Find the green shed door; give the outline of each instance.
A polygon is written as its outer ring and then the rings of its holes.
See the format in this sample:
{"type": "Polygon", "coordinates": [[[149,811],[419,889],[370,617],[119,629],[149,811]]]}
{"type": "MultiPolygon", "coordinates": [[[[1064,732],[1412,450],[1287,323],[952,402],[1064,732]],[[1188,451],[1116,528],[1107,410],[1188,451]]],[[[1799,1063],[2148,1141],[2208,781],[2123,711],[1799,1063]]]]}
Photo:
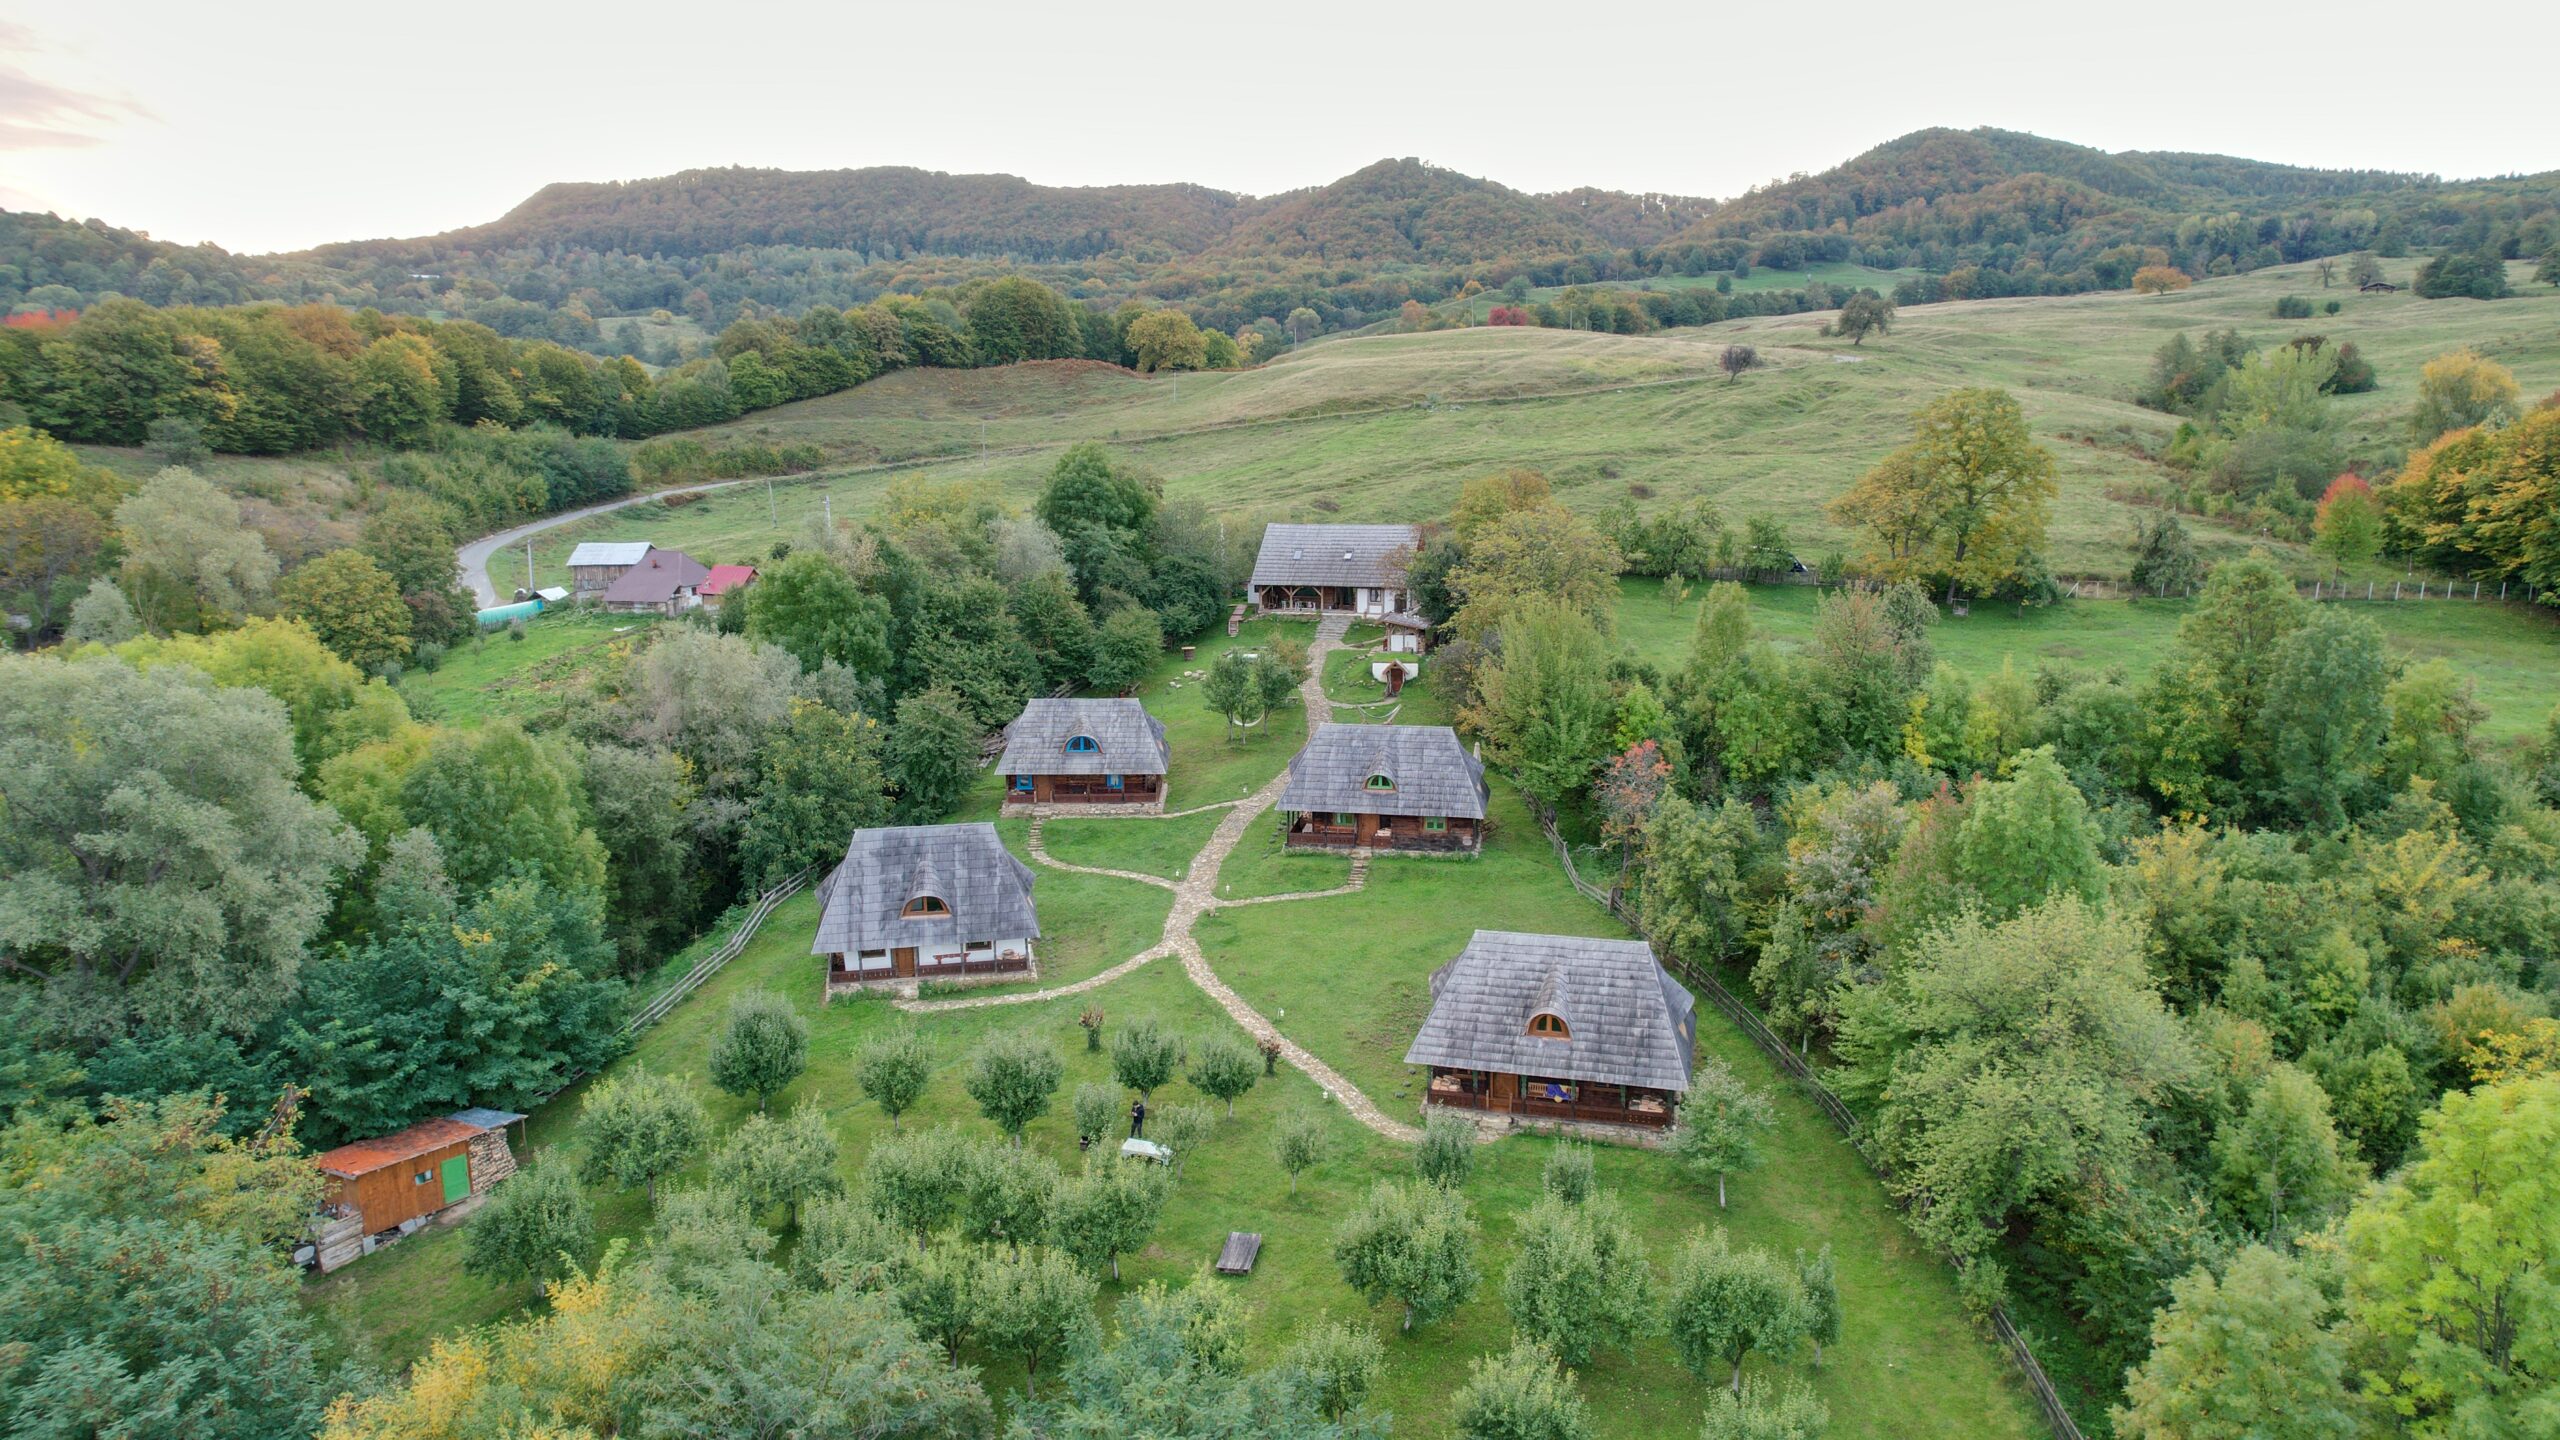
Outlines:
{"type": "Polygon", "coordinates": [[[468,1163],[467,1156],[456,1156],[444,1161],[442,1168],[443,1199],[447,1205],[457,1203],[469,1195],[468,1163]]]}

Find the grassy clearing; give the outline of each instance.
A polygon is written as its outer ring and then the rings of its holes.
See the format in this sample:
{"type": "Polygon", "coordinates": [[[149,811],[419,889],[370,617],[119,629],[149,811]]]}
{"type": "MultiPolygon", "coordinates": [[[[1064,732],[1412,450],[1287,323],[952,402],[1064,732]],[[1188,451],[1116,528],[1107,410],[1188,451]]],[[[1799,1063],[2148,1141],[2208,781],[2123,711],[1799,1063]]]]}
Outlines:
{"type": "MultiPolygon", "coordinates": [[[[2342,602],[2381,627],[2392,655],[2410,663],[2443,657],[2472,682],[2477,697],[2490,711],[2482,732],[2502,742],[2540,733],[2560,699],[2560,616],[2532,607],[2483,601],[2342,602]]],[[[2148,676],[2168,653],[2190,604],[2183,600],[2066,601],[2020,614],[2012,607],[1979,605],[1969,619],[1943,619],[1930,634],[1939,657],[1977,676],[1995,673],[2006,663],[2028,672],[2049,661],[2096,669],[2119,665],[2135,679],[2148,676]]],[[[1705,587],[1693,587],[1686,602],[1673,606],[1658,581],[1631,579],[1622,581],[1616,628],[1622,645],[1657,665],[1672,669],[1685,661],[1705,587]]],[[[1795,649],[1811,639],[1818,593],[1812,587],[1768,586],[1750,589],[1754,624],[1781,649],[1795,649]]]]}
{"type": "Polygon", "coordinates": [[[1078,818],[1071,815],[1049,820],[1042,833],[1048,854],[1063,862],[1130,871],[1170,879],[1181,879],[1226,812],[1214,809],[1196,814],[1161,818],[1132,817],[1078,818]]]}
{"type": "Polygon", "coordinates": [[[1351,862],[1346,854],[1287,850],[1282,840],[1281,821],[1276,813],[1250,826],[1219,870],[1216,894],[1231,899],[1318,891],[1337,887],[1347,882],[1351,862]]]}
{"type": "Polygon", "coordinates": [[[538,616],[527,623],[523,640],[511,639],[506,630],[483,632],[451,649],[434,672],[411,671],[402,681],[402,690],[446,723],[469,725],[500,716],[525,718],[570,704],[592,668],[646,644],[653,621],[647,617],[572,610],[538,616]]]}

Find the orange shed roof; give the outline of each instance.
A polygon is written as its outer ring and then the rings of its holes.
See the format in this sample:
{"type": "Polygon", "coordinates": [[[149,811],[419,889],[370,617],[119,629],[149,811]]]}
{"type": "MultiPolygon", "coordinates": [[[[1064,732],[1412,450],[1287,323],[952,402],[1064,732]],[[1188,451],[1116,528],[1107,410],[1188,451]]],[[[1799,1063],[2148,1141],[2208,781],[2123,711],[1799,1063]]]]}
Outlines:
{"type": "Polygon", "coordinates": [[[350,1178],[403,1162],[469,1140],[484,1130],[446,1116],[425,1120],[390,1135],[346,1144],[319,1155],[315,1161],[324,1172],[350,1178]]]}

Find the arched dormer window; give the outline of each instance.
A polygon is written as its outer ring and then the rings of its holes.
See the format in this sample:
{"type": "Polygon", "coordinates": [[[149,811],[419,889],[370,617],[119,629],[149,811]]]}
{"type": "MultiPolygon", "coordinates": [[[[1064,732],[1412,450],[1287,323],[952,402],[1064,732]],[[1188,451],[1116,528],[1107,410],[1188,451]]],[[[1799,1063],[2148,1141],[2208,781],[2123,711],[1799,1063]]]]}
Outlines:
{"type": "Polygon", "coordinates": [[[1089,735],[1075,735],[1066,742],[1065,749],[1068,754],[1087,754],[1097,752],[1099,747],[1095,738],[1089,735]]]}
{"type": "Polygon", "coordinates": [[[939,897],[927,894],[914,897],[903,907],[902,916],[908,918],[942,916],[950,914],[947,904],[939,897]]]}
{"type": "Polygon", "coordinates": [[[1372,791],[1393,791],[1396,787],[1395,782],[1389,775],[1381,774],[1371,774],[1365,781],[1366,789],[1372,791]]]}
{"type": "Polygon", "coordinates": [[[1567,1024],[1560,1016],[1547,1012],[1541,1012],[1531,1016],[1527,1033],[1534,1038],[1561,1040],[1570,1040],[1570,1033],[1567,1024]]]}

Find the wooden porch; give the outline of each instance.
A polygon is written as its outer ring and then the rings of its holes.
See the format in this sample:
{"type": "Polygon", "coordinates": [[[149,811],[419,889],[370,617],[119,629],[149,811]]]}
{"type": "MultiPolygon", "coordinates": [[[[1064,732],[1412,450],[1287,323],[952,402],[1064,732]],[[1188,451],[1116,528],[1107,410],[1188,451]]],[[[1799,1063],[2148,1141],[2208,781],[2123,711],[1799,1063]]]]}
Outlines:
{"type": "Polygon", "coordinates": [[[1481,822],[1467,818],[1447,818],[1436,831],[1422,817],[1354,814],[1348,826],[1320,813],[1300,812],[1292,816],[1283,840],[1285,847],[1311,849],[1368,849],[1429,853],[1471,852],[1481,848],[1481,822]]]}
{"type": "Polygon", "coordinates": [[[1004,796],[1005,805],[1147,804],[1160,803],[1164,796],[1164,777],[1155,775],[1126,775],[1119,777],[1122,783],[1116,788],[1108,783],[1111,777],[1087,775],[1065,776],[1009,776],[1004,796]],[[1030,788],[1023,788],[1023,780],[1030,780],[1030,788]]]}
{"type": "Polygon", "coordinates": [[[1676,1115],[1678,1099],[1659,1090],[1538,1076],[1523,1077],[1505,1072],[1470,1071],[1434,1066],[1425,1093],[1425,1103],[1456,1109],[1516,1115],[1522,1118],[1630,1126],[1653,1129],[1667,1128],[1676,1115]]]}
{"type": "Polygon", "coordinates": [[[830,992],[873,984],[933,980],[958,980],[991,977],[1015,977],[1036,973],[1034,958],[1027,950],[995,950],[991,948],[971,948],[955,954],[921,955],[913,948],[899,948],[884,956],[850,957],[840,952],[830,955],[826,982],[830,992]]]}

